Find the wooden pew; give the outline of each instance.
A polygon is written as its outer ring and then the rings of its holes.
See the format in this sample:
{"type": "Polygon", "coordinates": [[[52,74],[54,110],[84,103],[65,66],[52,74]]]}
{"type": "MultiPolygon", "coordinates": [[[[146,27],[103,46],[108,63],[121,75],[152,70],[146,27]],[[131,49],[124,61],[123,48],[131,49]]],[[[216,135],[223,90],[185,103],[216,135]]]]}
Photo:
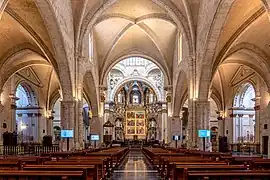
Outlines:
{"type": "Polygon", "coordinates": [[[100,180],[101,178],[102,177],[98,177],[98,170],[97,170],[95,165],[25,165],[24,167],[23,165],[23,170],[32,171],[83,171],[85,174],[88,180],[100,180]]]}
{"type": "Polygon", "coordinates": [[[76,166],[80,165],[85,166],[91,165],[95,166],[96,172],[98,178],[97,179],[105,178],[109,176],[109,172],[107,171],[106,167],[104,167],[103,161],[99,160],[95,161],[96,160],[86,161],[68,160],[64,160],[66,161],[48,161],[44,162],[44,165],[61,166],[69,165],[70,166],[76,166]]]}
{"type": "Polygon", "coordinates": [[[253,170],[218,170],[212,171],[209,170],[205,171],[193,171],[187,172],[187,177],[183,180],[194,179],[210,179],[208,180],[215,179],[223,180],[232,179],[237,179],[248,180],[253,179],[253,178],[262,180],[265,179],[265,180],[269,179],[270,175],[270,170],[259,170],[261,171],[253,170]]]}
{"type": "Polygon", "coordinates": [[[226,170],[224,171],[231,170],[246,170],[247,168],[246,166],[240,165],[210,165],[206,164],[202,165],[200,164],[186,165],[180,164],[182,165],[175,165],[172,172],[171,176],[169,176],[170,178],[174,180],[181,179],[186,179],[188,178],[188,174],[187,173],[191,171],[201,171],[218,170],[226,170]]]}
{"type": "Polygon", "coordinates": [[[0,176],[3,180],[4,179],[10,178],[8,179],[14,178],[22,180],[34,179],[45,180],[52,178],[55,180],[61,180],[65,179],[67,180],[72,178],[72,180],[79,180],[86,179],[86,178],[83,171],[33,171],[15,170],[0,170],[0,176]]]}

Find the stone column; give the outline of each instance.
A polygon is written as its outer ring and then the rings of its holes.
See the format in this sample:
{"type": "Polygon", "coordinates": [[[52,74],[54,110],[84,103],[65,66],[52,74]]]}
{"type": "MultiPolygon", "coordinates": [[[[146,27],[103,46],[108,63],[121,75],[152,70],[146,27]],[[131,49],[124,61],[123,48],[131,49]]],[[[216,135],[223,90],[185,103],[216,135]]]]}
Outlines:
{"type": "Polygon", "coordinates": [[[172,114],[173,116],[172,110],[173,112],[172,105],[172,86],[168,86],[164,87],[164,89],[166,93],[166,104],[164,104],[168,107],[166,107],[167,111],[167,115],[166,113],[167,118],[165,122],[165,141],[166,143],[171,142],[172,137],[170,136],[172,135],[171,128],[172,114]]]}
{"type": "MultiPolygon", "coordinates": [[[[255,127],[253,127],[253,120],[255,115],[253,114],[249,114],[249,118],[250,130],[250,134],[254,134],[255,136],[255,127]]],[[[253,142],[255,142],[254,136],[253,138],[253,142]]],[[[249,137],[249,142],[251,139],[249,135],[249,137]]]]}
{"type": "Polygon", "coordinates": [[[10,123],[11,121],[10,126],[8,129],[12,132],[16,130],[16,111],[17,105],[16,107],[16,102],[19,98],[18,99],[15,95],[11,94],[10,96],[11,100],[11,112],[10,110],[11,115],[10,118],[11,116],[10,123]]]}
{"type": "Polygon", "coordinates": [[[188,111],[189,115],[188,116],[188,122],[186,132],[186,136],[187,148],[191,148],[195,146],[197,144],[196,137],[196,116],[195,112],[196,114],[195,108],[196,110],[195,106],[196,108],[195,103],[195,101],[194,101],[190,99],[189,98],[188,105],[188,111]]]}
{"type": "Polygon", "coordinates": [[[43,139],[43,136],[47,135],[46,134],[46,127],[47,123],[46,125],[46,120],[44,116],[43,117],[41,113],[35,113],[36,119],[37,117],[37,122],[38,132],[37,134],[38,138],[38,142],[40,142],[41,143],[43,139]]]}
{"type": "Polygon", "coordinates": [[[78,135],[79,149],[84,149],[84,134],[85,130],[84,132],[83,116],[82,111],[83,103],[82,101],[78,101],[78,110],[79,114],[78,114],[79,116],[78,121],[79,119],[78,124],[78,135]]]}
{"type": "Polygon", "coordinates": [[[243,132],[243,127],[242,129],[243,125],[243,114],[238,114],[239,128],[239,135],[241,138],[241,142],[244,140],[242,138],[244,133],[243,132]]]}
{"type": "Polygon", "coordinates": [[[53,129],[53,124],[54,116],[50,115],[47,119],[46,117],[47,126],[46,124],[47,128],[47,130],[46,134],[52,136],[54,136],[53,129]]]}
{"type": "Polygon", "coordinates": [[[260,143],[261,132],[260,125],[261,127],[260,114],[260,98],[256,98],[255,103],[255,108],[254,106],[255,114],[255,133],[254,131],[255,139],[255,143],[260,143]]]}
{"type": "Polygon", "coordinates": [[[110,116],[110,109],[108,108],[110,108],[108,103],[105,103],[104,108],[104,113],[102,125],[102,138],[104,134],[104,132],[103,125],[109,120],[110,116]]]}
{"type": "Polygon", "coordinates": [[[100,93],[100,99],[99,114],[100,118],[99,116],[98,119],[100,127],[99,129],[100,133],[100,142],[103,142],[103,134],[104,136],[103,124],[108,120],[109,116],[108,112],[109,106],[108,104],[105,104],[106,96],[107,87],[105,86],[101,86],[99,87],[100,93]],[[105,114],[105,109],[107,109],[106,112],[105,114]]]}
{"type": "Polygon", "coordinates": [[[161,141],[163,140],[162,137],[163,132],[162,134],[163,130],[162,132],[162,110],[160,110],[162,109],[158,110],[157,117],[157,130],[156,128],[157,133],[157,137],[156,138],[161,141]]]}
{"type": "Polygon", "coordinates": [[[224,128],[224,118],[220,115],[217,117],[218,121],[218,135],[220,136],[224,136],[225,135],[224,128]]]}
{"type": "Polygon", "coordinates": [[[53,120],[54,118],[52,114],[52,110],[47,110],[46,117],[45,115],[46,119],[46,135],[54,136],[53,135],[53,130],[52,132],[53,126],[53,120]]]}
{"type": "Polygon", "coordinates": [[[168,141],[168,131],[167,127],[168,129],[167,123],[168,125],[168,119],[167,108],[166,103],[163,103],[162,106],[162,141],[164,140],[166,144],[168,141]]]}
{"type": "MultiPolygon", "coordinates": [[[[196,121],[195,128],[196,126],[195,135],[196,143],[199,149],[202,150],[203,148],[203,139],[198,137],[198,130],[203,129],[209,130],[209,116],[210,102],[208,101],[204,101],[196,100],[195,105],[196,103],[196,121]]],[[[206,138],[206,145],[209,144],[210,140],[210,138],[206,138]]]]}
{"type": "Polygon", "coordinates": [[[83,124],[83,120],[82,111],[83,104],[82,100],[76,100],[75,103],[75,114],[74,131],[74,148],[78,150],[80,150],[84,148],[83,134],[84,134],[83,124]]]}
{"type": "Polygon", "coordinates": [[[30,136],[28,137],[30,142],[31,140],[32,142],[32,138],[31,138],[32,136],[34,141],[34,133],[33,126],[33,122],[32,117],[33,119],[33,113],[27,113],[28,119],[27,118],[28,126],[28,132],[27,136],[30,136]]]}
{"type": "Polygon", "coordinates": [[[237,115],[235,114],[234,114],[233,110],[229,110],[231,111],[231,115],[230,113],[228,120],[226,121],[227,125],[226,124],[228,132],[228,135],[225,130],[225,133],[228,138],[228,142],[231,144],[234,143],[234,135],[233,137],[235,130],[234,119],[235,119],[237,115]]]}
{"type": "MultiPolygon", "coordinates": [[[[74,131],[74,127],[75,109],[75,101],[61,101],[61,129],[73,129],[74,131]]],[[[67,141],[66,139],[62,139],[62,145],[61,149],[64,151],[68,150],[67,149],[67,141]]],[[[69,150],[74,149],[74,138],[70,138],[69,141],[69,150]]]]}

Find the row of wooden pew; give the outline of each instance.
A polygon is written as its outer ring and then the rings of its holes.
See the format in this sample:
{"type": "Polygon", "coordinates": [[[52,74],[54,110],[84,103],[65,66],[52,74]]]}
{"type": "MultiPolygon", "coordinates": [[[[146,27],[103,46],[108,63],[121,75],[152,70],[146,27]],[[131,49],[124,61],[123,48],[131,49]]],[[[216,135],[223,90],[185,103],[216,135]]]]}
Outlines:
{"type": "Polygon", "coordinates": [[[63,152],[44,154],[41,156],[22,156],[0,157],[0,179],[29,179],[34,180],[41,179],[48,180],[52,179],[54,180],[58,179],[83,180],[81,179],[94,180],[107,179],[113,171],[121,162],[129,152],[129,148],[123,148],[117,147],[115,148],[108,149],[97,151],[63,152]]]}
{"type": "Polygon", "coordinates": [[[270,179],[270,159],[264,159],[261,157],[252,157],[248,156],[244,157],[237,157],[230,154],[215,153],[207,152],[184,150],[177,150],[157,148],[143,148],[143,152],[146,157],[159,172],[164,179],[180,180],[197,179],[217,179],[221,180],[230,179],[270,179]]]}

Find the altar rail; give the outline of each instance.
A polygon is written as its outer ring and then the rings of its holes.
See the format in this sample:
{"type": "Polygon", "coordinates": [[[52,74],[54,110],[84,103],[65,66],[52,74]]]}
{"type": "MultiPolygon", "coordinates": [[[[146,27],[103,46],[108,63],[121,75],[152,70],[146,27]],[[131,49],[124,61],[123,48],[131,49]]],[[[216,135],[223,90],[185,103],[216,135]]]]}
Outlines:
{"type": "Polygon", "coordinates": [[[0,146],[0,154],[3,155],[40,155],[42,153],[59,152],[59,145],[57,144],[55,144],[51,146],[33,145],[26,145],[8,146],[0,146]]]}
{"type": "Polygon", "coordinates": [[[234,143],[236,144],[231,144],[230,147],[231,147],[231,151],[234,153],[251,154],[261,154],[260,151],[260,144],[256,144],[244,143],[234,143]]]}

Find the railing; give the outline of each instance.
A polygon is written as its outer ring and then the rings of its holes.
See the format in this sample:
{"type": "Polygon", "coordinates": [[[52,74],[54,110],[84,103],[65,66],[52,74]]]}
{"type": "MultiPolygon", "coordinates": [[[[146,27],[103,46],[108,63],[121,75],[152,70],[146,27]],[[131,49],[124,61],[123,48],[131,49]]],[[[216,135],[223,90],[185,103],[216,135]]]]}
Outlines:
{"type": "Polygon", "coordinates": [[[19,145],[15,146],[0,146],[0,154],[3,155],[40,155],[42,153],[59,152],[59,145],[46,146],[38,145],[19,145]]]}
{"type": "Polygon", "coordinates": [[[237,143],[235,144],[231,144],[230,147],[231,145],[231,150],[233,153],[246,154],[260,154],[260,144],[256,144],[244,143],[237,143]]]}

